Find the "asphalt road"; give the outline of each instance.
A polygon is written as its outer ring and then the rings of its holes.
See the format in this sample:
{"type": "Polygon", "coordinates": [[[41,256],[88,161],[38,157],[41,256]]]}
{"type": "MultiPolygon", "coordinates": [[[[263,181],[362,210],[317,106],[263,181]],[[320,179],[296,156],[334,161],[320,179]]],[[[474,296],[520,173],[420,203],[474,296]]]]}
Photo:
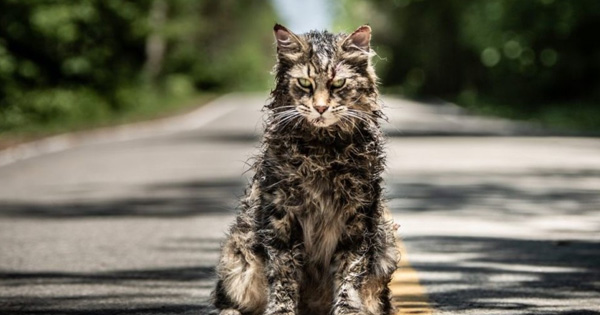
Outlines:
{"type": "MultiPolygon", "coordinates": [[[[214,281],[212,272],[226,228],[233,220],[237,198],[241,195],[248,176],[246,163],[256,150],[262,115],[259,111],[267,96],[229,95],[208,106],[201,114],[211,118],[199,124],[152,133],[152,129],[136,138],[83,142],[72,148],[47,154],[40,153],[0,167],[0,314],[207,314],[207,298],[214,281]]],[[[411,265],[428,294],[429,304],[437,314],[600,314],[600,138],[556,137],[542,136],[539,129],[504,121],[469,116],[449,105],[425,105],[388,98],[388,149],[387,194],[411,265]]],[[[405,303],[409,308],[412,297],[407,294],[405,303]]]]}

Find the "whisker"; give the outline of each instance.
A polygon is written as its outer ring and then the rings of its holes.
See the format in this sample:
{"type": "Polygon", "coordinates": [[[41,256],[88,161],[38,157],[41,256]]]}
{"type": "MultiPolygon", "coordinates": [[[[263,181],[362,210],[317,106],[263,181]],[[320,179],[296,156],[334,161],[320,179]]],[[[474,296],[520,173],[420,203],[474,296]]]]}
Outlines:
{"type": "Polygon", "coordinates": [[[273,114],[273,118],[278,119],[282,119],[290,115],[292,115],[298,113],[296,110],[285,110],[287,111],[283,111],[273,114]]]}
{"type": "Polygon", "coordinates": [[[355,115],[353,116],[359,118],[359,117],[363,119],[363,121],[367,122],[367,118],[370,121],[375,121],[376,119],[376,117],[368,113],[363,111],[359,111],[351,109],[350,108],[347,112],[348,114],[353,115],[355,115]]]}
{"type": "Polygon", "coordinates": [[[303,121],[301,118],[297,120],[293,127],[295,130],[298,126],[298,125],[303,121]]]}
{"type": "Polygon", "coordinates": [[[297,114],[286,120],[286,122],[281,125],[280,129],[283,129],[293,121],[297,118],[302,117],[300,114],[297,114]]]}
{"type": "Polygon", "coordinates": [[[352,109],[349,108],[348,111],[361,115],[364,115],[372,117],[375,115],[372,113],[360,110],[352,109]]]}
{"type": "Polygon", "coordinates": [[[293,114],[288,116],[287,116],[284,118],[277,121],[278,124],[283,124],[288,121],[298,116],[298,114],[293,114]]]}
{"type": "Polygon", "coordinates": [[[340,119],[344,124],[352,129],[356,128],[355,127],[355,125],[354,121],[347,117],[348,116],[341,116],[339,117],[340,119]]]}
{"type": "Polygon", "coordinates": [[[288,109],[298,107],[295,105],[291,105],[289,106],[281,106],[273,109],[273,111],[275,111],[283,109],[288,109]]]}
{"type": "Polygon", "coordinates": [[[276,120],[280,123],[281,123],[299,115],[301,115],[298,111],[294,110],[288,112],[283,115],[278,116],[276,120]]]}
{"type": "Polygon", "coordinates": [[[355,118],[367,124],[370,122],[366,120],[366,118],[360,116],[354,113],[350,112],[345,112],[344,115],[355,118]]]}

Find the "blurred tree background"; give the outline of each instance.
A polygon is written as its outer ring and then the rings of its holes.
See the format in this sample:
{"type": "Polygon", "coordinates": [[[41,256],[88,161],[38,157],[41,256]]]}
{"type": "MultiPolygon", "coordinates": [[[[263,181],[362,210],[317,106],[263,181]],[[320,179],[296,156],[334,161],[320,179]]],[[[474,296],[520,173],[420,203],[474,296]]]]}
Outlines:
{"type": "Polygon", "coordinates": [[[274,60],[271,29],[276,16],[268,2],[258,0],[240,1],[135,0],[87,0],[71,1],[49,0],[0,0],[0,132],[40,130],[44,133],[112,123],[117,119],[127,120],[131,116],[151,116],[177,106],[197,95],[197,91],[219,92],[232,90],[265,89],[269,86],[269,73],[274,60]]]}
{"type": "MultiPolygon", "coordinates": [[[[193,100],[228,91],[265,90],[271,86],[270,71],[275,60],[271,28],[278,19],[269,1],[199,0],[86,0],[72,1],[50,0],[0,0],[0,135],[37,131],[43,134],[156,116],[182,109],[193,100]]],[[[373,0],[330,0],[328,6],[335,21],[334,30],[350,31],[366,21],[374,28],[373,45],[381,57],[375,59],[385,92],[420,98],[440,98],[455,102],[479,113],[539,121],[549,126],[588,131],[600,131],[600,42],[596,33],[600,26],[600,0],[373,0]]]]}
{"type": "Polygon", "coordinates": [[[350,21],[369,21],[374,30],[374,45],[382,59],[377,63],[385,91],[413,97],[435,97],[453,101],[476,112],[535,121],[558,128],[600,132],[600,42],[597,34],[600,27],[600,0],[442,0],[378,0],[370,2],[343,0],[338,24],[346,29],[350,21]]]}

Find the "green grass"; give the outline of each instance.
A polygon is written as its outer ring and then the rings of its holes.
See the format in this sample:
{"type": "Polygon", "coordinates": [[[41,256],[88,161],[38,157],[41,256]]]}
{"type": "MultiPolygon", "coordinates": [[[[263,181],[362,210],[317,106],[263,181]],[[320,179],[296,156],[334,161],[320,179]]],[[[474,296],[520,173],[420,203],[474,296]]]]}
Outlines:
{"type": "Polygon", "coordinates": [[[0,149],[24,142],[64,133],[88,130],[160,118],[184,113],[205,104],[216,97],[217,93],[205,93],[193,92],[176,95],[172,94],[167,95],[147,89],[133,89],[126,92],[124,97],[130,100],[125,105],[118,108],[111,108],[109,104],[98,104],[102,99],[95,103],[87,102],[85,98],[77,97],[73,99],[65,98],[72,104],[65,104],[66,109],[57,114],[51,110],[48,114],[48,119],[34,119],[21,123],[17,123],[0,125],[0,142],[0,149]]]}

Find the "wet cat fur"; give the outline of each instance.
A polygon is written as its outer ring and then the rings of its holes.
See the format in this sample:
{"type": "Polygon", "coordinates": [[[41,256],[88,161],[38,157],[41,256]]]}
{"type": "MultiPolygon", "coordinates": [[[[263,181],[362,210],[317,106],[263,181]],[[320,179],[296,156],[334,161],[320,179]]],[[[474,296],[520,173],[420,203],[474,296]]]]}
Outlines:
{"type": "Polygon", "coordinates": [[[271,102],[266,106],[268,116],[260,153],[252,167],[255,172],[237,217],[223,245],[217,270],[218,282],[211,298],[222,315],[245,314],[391,314],[389,282],[399,259],[391,220],[386,216],[381,187],[384,164],[383,138],[378,121],[381,116],[375,73],[371,63],[370,26],[362,26],[350,35],[313,31],[299,36],[279,25],[274,28],[277,44],[276,87],[272,92],[271,102]]]}

